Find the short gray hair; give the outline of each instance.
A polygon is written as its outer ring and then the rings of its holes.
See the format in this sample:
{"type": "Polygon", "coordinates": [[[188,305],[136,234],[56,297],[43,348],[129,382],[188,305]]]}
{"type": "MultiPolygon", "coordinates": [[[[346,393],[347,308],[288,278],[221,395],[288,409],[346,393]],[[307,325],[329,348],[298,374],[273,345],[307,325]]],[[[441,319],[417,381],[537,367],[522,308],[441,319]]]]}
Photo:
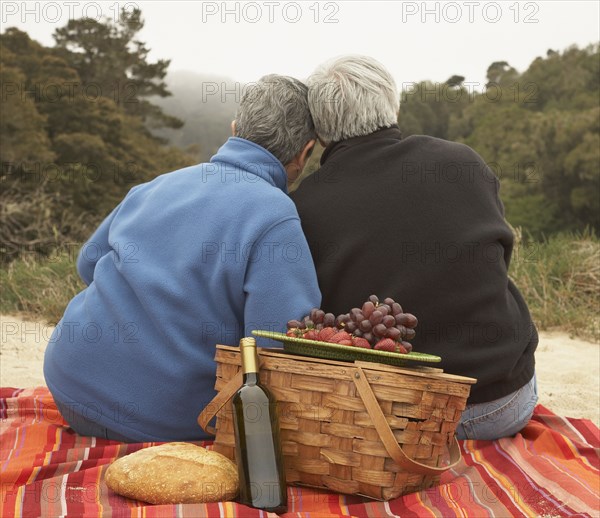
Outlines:
{"type": "Polygon", "coordinates": [[[262,77],[258,82],[247,85],[244,89],[236,116],[236,136],[249,140],[263,147],[273,154],[283,165],[287,165],[304,147],[308,141],[316,138],[315,128],[308,105],[307,95],[308,91],[307,86],[295,78],[273,74],[262,77]]]}
{"type": "Polygon", "coordinates": [[[399,107],[399,97],[394,80],[389,72],[376,60],[366,56],[351,55],[335,58],[319,66],[307,80],[309,104],[318,136],[327,144],[358,136],[367,135],[379,129],[397,124],[399,107]]]}

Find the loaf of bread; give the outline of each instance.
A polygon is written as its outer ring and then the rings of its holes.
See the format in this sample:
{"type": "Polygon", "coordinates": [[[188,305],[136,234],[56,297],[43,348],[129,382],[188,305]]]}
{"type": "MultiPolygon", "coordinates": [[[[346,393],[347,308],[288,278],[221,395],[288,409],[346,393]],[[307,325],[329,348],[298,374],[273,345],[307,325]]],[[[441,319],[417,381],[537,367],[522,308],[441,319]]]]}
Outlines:
{"type": "Polygon", "coordinates": [[[108,487],[118,494],[134,499],[156,504],[187,503],[200,503],[233,500],[237,494],[239,485],[237,468],[234,462],[220,454],[192,444],[180,442],[174,442],[143,449],[120,458],[113,462],[106,471],[105,480],[108,487]]]}

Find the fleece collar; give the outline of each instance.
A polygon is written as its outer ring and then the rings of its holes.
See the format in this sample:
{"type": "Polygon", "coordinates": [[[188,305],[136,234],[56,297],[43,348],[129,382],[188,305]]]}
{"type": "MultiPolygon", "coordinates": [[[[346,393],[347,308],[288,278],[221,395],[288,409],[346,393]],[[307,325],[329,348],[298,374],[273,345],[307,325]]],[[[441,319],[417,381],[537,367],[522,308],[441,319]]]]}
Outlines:
{"type": "Polygon", "coordinates": [[[287,174],[284,167],[276,157],[260,145],[245,139],[237,137],[230,137],[210,160],[211,163],[222,163],[242,169],[248,173],[260,177],[287,194],[287,174]]]}

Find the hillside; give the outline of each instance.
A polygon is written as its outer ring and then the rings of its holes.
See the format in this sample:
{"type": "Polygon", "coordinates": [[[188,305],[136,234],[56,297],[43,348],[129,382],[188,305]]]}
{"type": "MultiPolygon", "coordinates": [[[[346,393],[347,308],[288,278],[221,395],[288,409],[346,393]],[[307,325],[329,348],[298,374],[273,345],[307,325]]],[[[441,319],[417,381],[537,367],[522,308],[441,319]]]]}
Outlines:
{"type": "Polygon", "coordinates": [[[168,143],[183,149],[200,161],[207,161],[231,134],[230,124],[234,118],[243,86],[227,78],[184,71],[177,71],[167,75],[166,84],[173,96],[152,98],[151,102],[160,107],[163,111],[184,121],[183,127],[179,129],[163,128],[153,131],[154,135],[166,139],[168,143]]]}

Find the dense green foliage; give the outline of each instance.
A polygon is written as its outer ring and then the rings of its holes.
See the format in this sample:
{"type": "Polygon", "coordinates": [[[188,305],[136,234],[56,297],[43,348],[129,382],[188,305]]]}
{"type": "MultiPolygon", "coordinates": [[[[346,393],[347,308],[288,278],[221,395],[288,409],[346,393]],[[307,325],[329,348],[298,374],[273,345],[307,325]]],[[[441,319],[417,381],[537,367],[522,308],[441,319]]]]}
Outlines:
{"type": "Polygon", "coordinates": [[[479,91],[459,76],[454,76],[444,83],[420,82],[403,92],[399,124],[405,136],[421,133],[464,143],[476,150],[491,166],[500,178],[507,219],[515,226],[522,227],[529,235],[538,236],[568,230],[582,231],[587,227],[600,231],[600,54],[598,44],[582,49],[573,46],[561,53],[548,51],[546,58],[537,58],[522,75],[505,62],[495,62],[487,70],[488,83],[479,91]]]}
{"type": "Polygon", "coordinates": [[[26,33],[13,28],[0,35],[0,76],[2,83],[2,110],[0,137],[2,226],[0,233],[4,262],[28,252],[44,255],[55,249],[83,242],[97,224],[120,200],[132,186],[179,167],[193,163],[193,158],[176,148],[167,147],[149,131],[152,126],[179,127],[182,122],[163,113],[161,109],[147,101],[145,96],[169,96],[164,81],[168,61],[147,63],[148,49],[134,38],[143,25],[140,14],[137,10],[128,15],[125,11],[119,21],[71,20],[68,25],[55,33],[56,47],[47,48],[30,39],[26,33]]]}

